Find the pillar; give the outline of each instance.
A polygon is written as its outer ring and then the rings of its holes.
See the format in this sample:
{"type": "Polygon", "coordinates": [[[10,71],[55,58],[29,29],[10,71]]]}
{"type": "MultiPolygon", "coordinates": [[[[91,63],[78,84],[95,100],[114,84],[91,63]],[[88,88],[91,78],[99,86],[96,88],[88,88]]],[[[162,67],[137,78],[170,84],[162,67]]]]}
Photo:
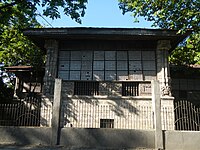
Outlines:
{"type": "Polygon", "coordinates": [[[52,120],[52,140],[51,144],[53,145],[57,145],[59,144],[60,132],[60,116],[61,112],[60,114],[61,108],[61,96],[62,84],[62,80],[60,79],[55,79],[54,97],[53,105],[52,120]]]}
{"type": "Polygon", "coordinates": [[[161,113],[161,102],[159,81],[155,80],[153,80],[151,84],[152,84],[152,104],[154,120],[155,137],[155,148],[156,150],[163,149],[163,137],[162,130],[161,113]]]}
{"type": "Polygon", "coordinates": [[[57,77],[57,71],[58,55],[58,42],[55,40],[46,40],[45,42],[45,46],[47,53],[46,60],[45,73],[44,80],[43,93],[48,97],[53,97],[54,85],[55,78],[57,77]]]}
{"type": "Polygon", "coordinates": [[[159,42],[158,40],[157,47],[157,79],[159,80],[161,88],[161,95],[164,96],[171,96],[171,90],[170,81],[169,68],[168,55],[168,51],[171,47],[170,41],[168,40],[160,40],[159,42]]]}
{"type": "Polygon", "coordinates": [[[156,50],[157,56],[157,80],[158,80],[160,85],[161,107],[161,116],[166,116],[168,117],[162,118],[162,129],[165,130],[174,130],[174,98],[171,94],[171,90],[170,75],[169,65],[168,58],[168,53],[171,47],[170,41],[168,40],[159,40],[157,44],[157,52],[156,50]]]}

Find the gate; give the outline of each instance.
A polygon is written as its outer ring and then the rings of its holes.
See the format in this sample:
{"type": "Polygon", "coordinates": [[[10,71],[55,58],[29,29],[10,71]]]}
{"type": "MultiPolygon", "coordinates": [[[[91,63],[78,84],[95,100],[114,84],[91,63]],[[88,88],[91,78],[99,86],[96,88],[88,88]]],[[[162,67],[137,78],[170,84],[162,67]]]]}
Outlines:
{"type": "Polygon", "coordinates": [[[25,99],[18,101],[14,103],[0,104],[0,126],[40,126],[40,118],[41,104],[41,100],[40,96],[35,93],[30,93],[25,99]]]}
{"type": "Polygon", "coordinates": [[[187,130],[200,131],[200,108],[196,106],[191,102],[187,100],[176,100],[174,104],[175,110],[174,108],[175,118],[175,129],[178,130],[187,130]]]}

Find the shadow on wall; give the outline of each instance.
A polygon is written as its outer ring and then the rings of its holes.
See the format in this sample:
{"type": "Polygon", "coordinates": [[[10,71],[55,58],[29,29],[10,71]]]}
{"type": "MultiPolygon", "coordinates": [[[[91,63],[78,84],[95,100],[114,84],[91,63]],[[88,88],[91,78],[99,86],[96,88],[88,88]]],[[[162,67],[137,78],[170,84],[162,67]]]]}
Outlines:
{"type": "Polygon", "coordinates": [[[51,128],[44,128],[36,127],[32,128],[22,127],[18,128],[14,127],[0,127],[0,133],[4,136],[0,136],[0,142],[1,144],[12,145],[49,145],[51,142],[51,136],[48,135],[51,135],[51,128]]]}
{"type": "MultiPolygon", "coordinates": [[[[116,86],[113,86],[113,90],[110,83],[109,86],[101,86],[101,93],[97,96],[88,96],[80,95],[82,96],[73,95],[73,89],[72,82],[68,83],[64,82],[65,87],[69,88],[63,88],[62,95],[62,106],[61,117],[62,127],[72,127],[95,128],[99,128],[100,123],[100,119],[115,119],[115,123],[124,124],[122,128],[133,128],[139,125],[135,125],[140,121],[135,119],[142,119],[141,117],[143,114],[143,120],[152,120],[151,105],[151,97],[147,98],[145,102],[141,100],[137,100],[133,97],[124,97],[120,95],[121,87],[116,88],[116,86]],[[134,120],[135,124],[131,126],[131,121],[134,120]],[[126,120],[130,124],[125,125],[126,120]],[[71,93],[68,96],[67,93],[71,93]],[[69,84],[71,86],[66,86],[69,84]]],[[[152,125],[146,121],[147,126],[143,125],[145,129],[151,128],[152,125]]],[[[117,128],[121,128],[119,125],[117,128]]]]}
{"type": "Polygon", "coordinates": [[[153,130],[129,130],[111,129],[113,130],[107,129],[94,129],[74,128],[62,128],[61,131],[61,139],[60,143],[61,145],[65,145],[69,147],[79,148],[98,149],[120,149],[139,148],[143,149],[148,148],[154,148],[154,134],[155,134],[153,130]]]}
{"type": "Polygon", "coordinates": [[[78,121],[78,117],[81,117],[79,116],[78,115],[79,111],[82,110],[82,113],[87,113],[95,116],[93,108],[95,107],[98,110],[95,110],[101,113],[107,113],[101,111],[108,111],[109,108],[114,114],[115,115],[119,117],[125,117],[125,112],[124,110],[128,111],[130,113],[134,113],[135,115],[139,115],[139,110],[128,101],[126,100],[122,100],[119,98],[109,98],[105,104],[102,104],[102,102],[107,100],[106,99],[96,98],[98,97],[79,96],[74,96],[72,97],[68,97],[66,101],[63,102],[63,105],[64,103],[62,110],[63,108],[62,116],[64,116],[65,119],[65,123],[63,124],[71,122],[67,119],[69,117],[75,119],[73,120],[78,121]],[[100,106],[103,105],[105,106],[100,106]],[[66,115],[65,117],[64,114],[66,115]],[[87,109],[89,110],[86,110],[87,109]]]}

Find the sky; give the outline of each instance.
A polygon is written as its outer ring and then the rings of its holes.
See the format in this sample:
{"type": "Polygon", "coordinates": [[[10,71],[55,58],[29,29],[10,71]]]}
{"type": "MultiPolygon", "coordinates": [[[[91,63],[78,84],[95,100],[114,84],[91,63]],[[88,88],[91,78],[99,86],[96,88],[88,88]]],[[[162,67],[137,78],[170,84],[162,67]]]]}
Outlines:
{"type": "MultiPolygon", "coordinates": [[[[88,0],[87,7],[85,15],[81,20],[82,20],[82,24],[77,23],[69,17],[62,14],[60,19],[52,20],[48,18],[44,17],[46,19],[41,18],[43,17],[38,17],[39,22],[44,26],[47,27],[110,27],[129,28],[151,28],[152,23],[146,21],[142,18],[138,18],[139,22],[140,23],[135,23],[134,20],[133,16],[131,16],[131,13],[126,13],[128,14],[123,15],[121,10],[119,8],[118,4],[118,0],[88,0]],[[51,25],[47,24],[50,23],[51,25]]],[[[40,13],[42,13],[42,10],[39,10],[40,13]]]]}

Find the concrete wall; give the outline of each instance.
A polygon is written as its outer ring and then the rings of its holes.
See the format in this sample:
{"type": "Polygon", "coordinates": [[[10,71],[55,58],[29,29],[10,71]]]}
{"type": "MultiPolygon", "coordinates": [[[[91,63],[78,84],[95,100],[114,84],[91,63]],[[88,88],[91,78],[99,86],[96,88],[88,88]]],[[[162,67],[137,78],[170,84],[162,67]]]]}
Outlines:
{"type": "Polygon", "coordinates": [[[97,148],[106,149],[116,149],[135,148],[154,148],[154,131],[152,130],[131,130],[111,129],[95,129],[67,128],[63,128],[61,131],[61,135],[60,144],[72,148],[92,148],[99,149],[97,148]]]}
{"type": "Polygon", "coordinates": [[[168,150],[199,150],[200,148],[200,132],[198,131],[165,131],[164,140],[165,138],[165,149],[168,150]]]}
{"type": "MultiPolygon", "coordinates": [[[[62,84],[62,94],[61,117],[61,127],[96,128],[100,128],[100,119],[114,119],[114,128],[129,129],[153,129],[153,115],[152,111],[151,88],[151,84],[147,82],[141,82],[139,85],[139,90],[140,96],[131,97],[129,96],[122,96],[121,87],[119,82],[100,82],[100,95],[96,96],[73,96],[74,83],[65,81],[62,84]]],[[[173,108],[174,110],[173,101],[173,97],[168,97],[164,96],[166,97],[162,97],[161,104],[162,130],[174,130],[174,119],[173,108]]]]}
{"type": "Polygon", "coordinates": [[[40,128],[20,127],[0,127],[0,144],[13,145],[50,145],[51,143],[51,128],[40,128]]]}
{"type": "MultiPolygon", "coordinates": [[[[154,130],[133,130],[111,129],[99,129],[69,128],[62,128],[60,134],[60,145],[69,148],[102,148],[113,149],[134,148],[154,148],[154,130]]],[[[36,128],[16,127],[0,127],[0,145],[4,144],[7,145],[42,145],[46,146],[51,145],[52,141],[53,143],[51,133],[52,128],[36,128]]]]}
{"type": "MultiPolygon", "coordinates": [[[[74,96],[69,98],[66,100],[62,101],[61,118],[61,126],[65,127],[88,128],[100,128],[100,119],[113,119],[115,129],[153,129],[153,119],[152,106],[152,102],[150,98],[131,98],[111,97],[113,98],[100,96],[94,97],[78,97],[74,96]]],[[[166,110],[165,112],[163,112],[166,116],[166,110]]]]}
{"type": "MultiPolygon", "coordinates": [[[[155,130],[144,130],[122,129],[111,129],[95,128],[91,129],[87,128],[62,128],[60,134],[60,145],[69,148],[79,148],[112,149],[135,148],[155,148],[155,130]]],[[[43,145],[49,146],[52,142],[52,128],[47,128],[41,127],[43,128],[13,127],[0,127],[0,145],[6,144],[7,145],[43,145]]],[[[200,150],[200,131],[170,131],[163,131],[164,148],[167,150],[200,150]]]]}

